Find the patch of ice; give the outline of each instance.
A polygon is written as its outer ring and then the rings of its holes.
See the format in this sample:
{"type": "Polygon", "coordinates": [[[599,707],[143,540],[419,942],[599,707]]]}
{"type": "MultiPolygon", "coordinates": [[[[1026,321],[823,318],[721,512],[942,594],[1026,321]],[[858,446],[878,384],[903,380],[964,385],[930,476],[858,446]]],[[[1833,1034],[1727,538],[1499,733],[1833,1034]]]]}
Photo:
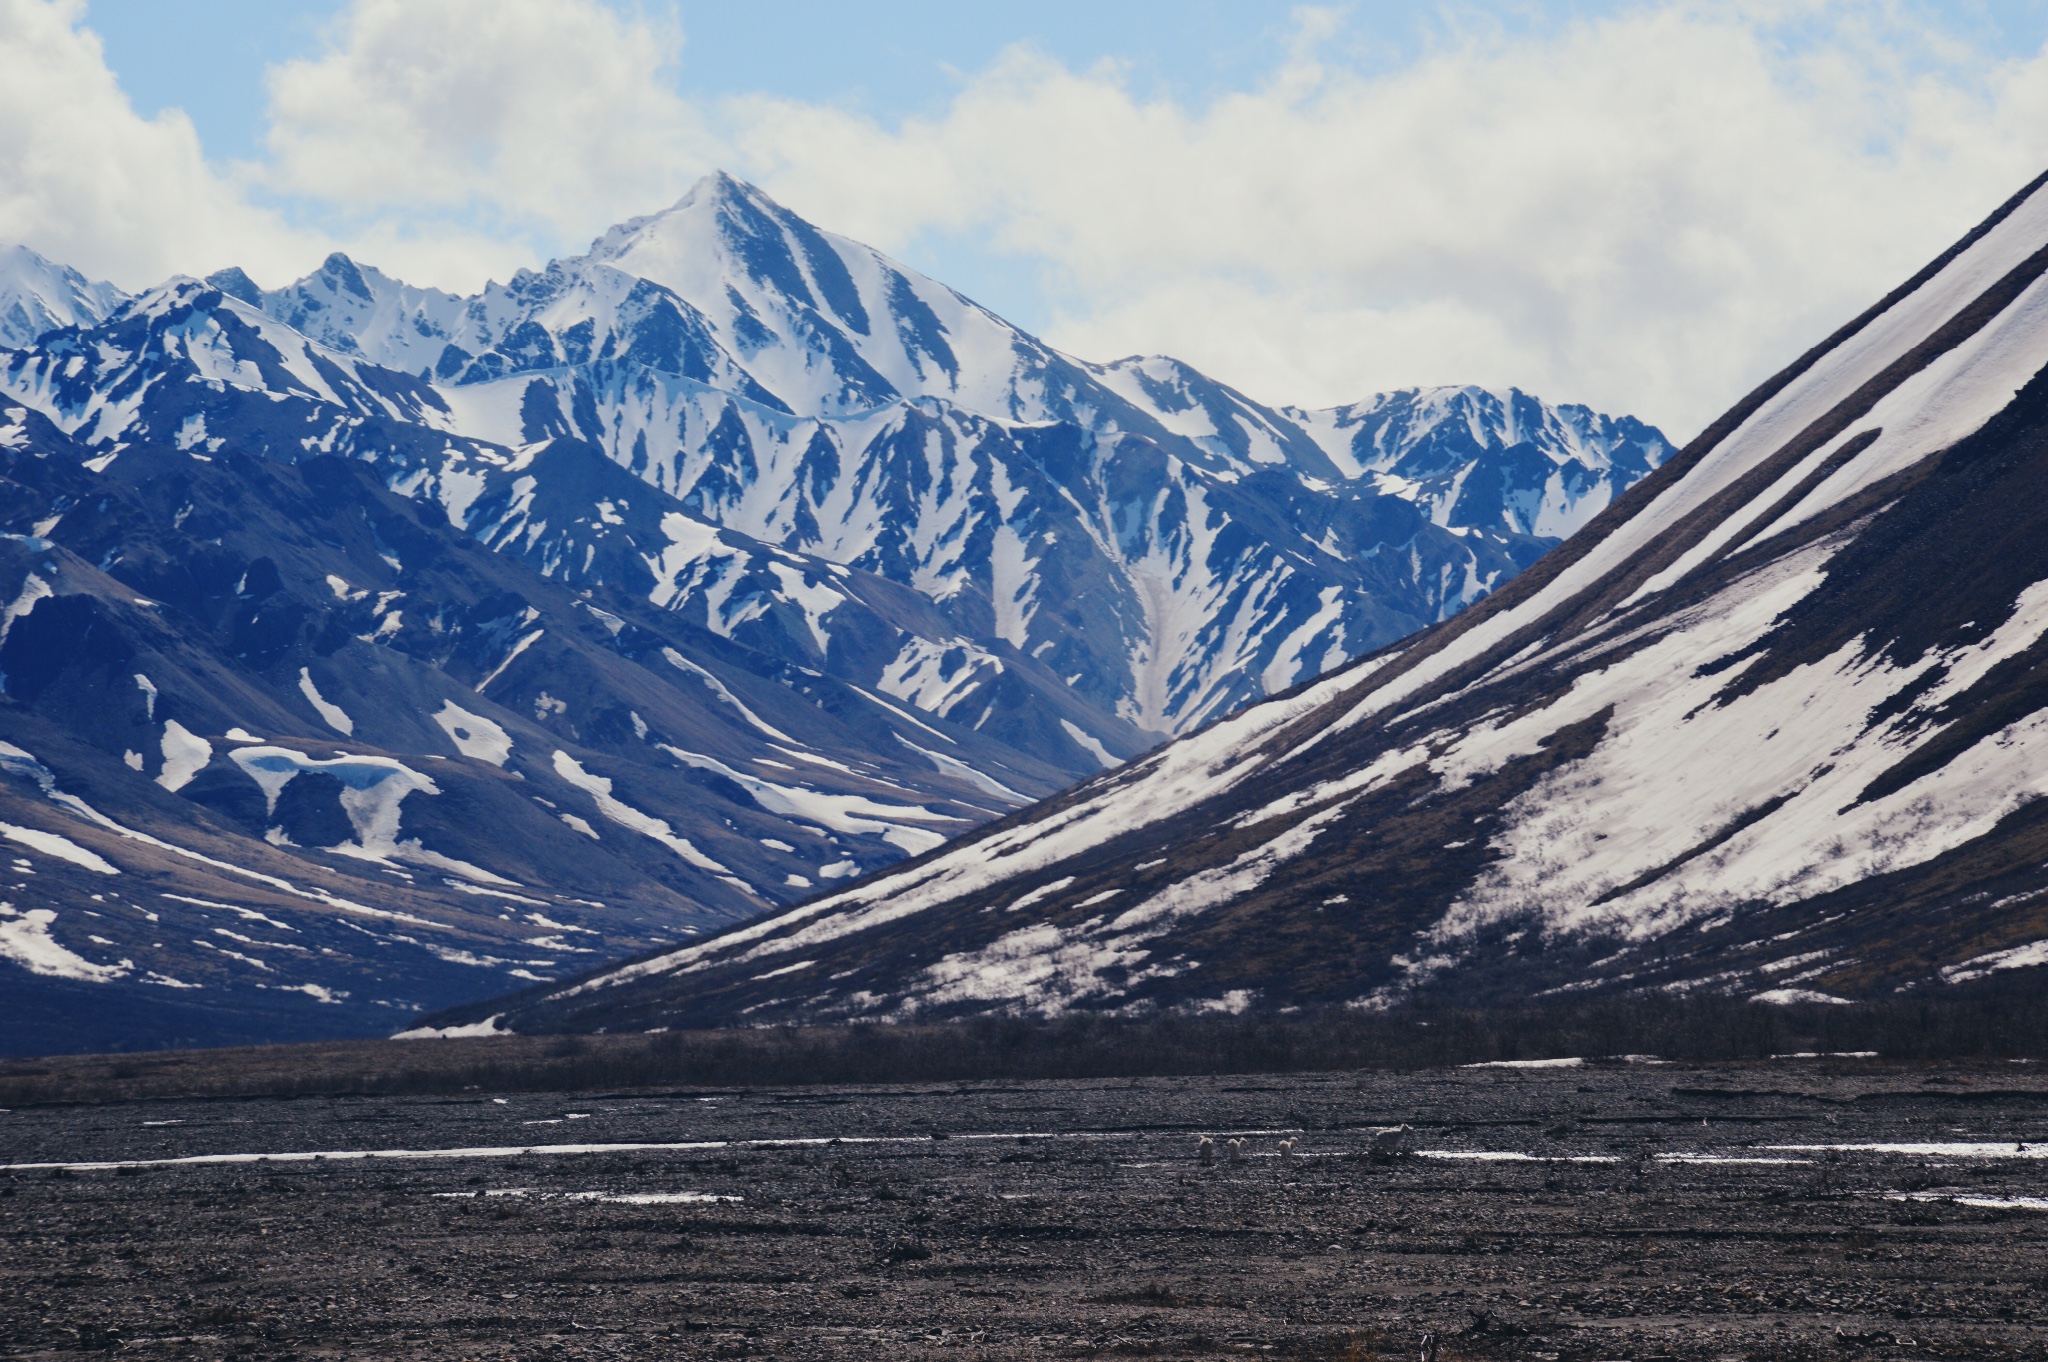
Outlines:
{"type": "Polygon", "coordinates": [[[432,716],[464,757],[486,762],[500,768],[504,766],[513,748],[513,742],[504,728],[488,718],[463,709],[451,700],[445,700],[441,710],[432,716]]]}
{"type": "Polygon", "coordinates": [[[731,874],[727,867],[698,850],[687,838],[677,835],[667,823],[628,805],[613,795],[613,780],[591,773],[565,751],[557,750],[553,758],[554,771],[564,780],[591,795],[602,815],[612,822],[661,843],[691,865],[725,877],[731,874]]]}
{"type": "Polygon", "coordinates": [[[1281,641],[1260,676],[1265,694],[1278,694],[1294,684],[1300,677],[1305,660],[1303,654],[1305,649],[1334,626],[1339,626],[1344,612],[1346,590],[1341,584],[1323,588],[1319,597],[1317,610],[1300,624],[1281,641]]]}
{"type": "Polygon", "coordinates": [[[95,853],[56,833],[21,827],[0,821],[0,836],[32,849],[104,875],[115,875],[121,873],[117,868],[95,853]]]}
{"type": "Polygon", "coordinates": [[[1959,983],[1982,977],[1997,971],[2038,966],[2048,964],[2048,938],[2002,950],[1983,954],[1941,969],[1939,974],[1948,983],[1959,983]]]}
{"type": "Polygon", "coordinates": [[[831,794],[804,787],[774,783],[726,765],[716,759],[661,743],[659,748],[689,766],[716,772],[741,785],[756,802],[771,812],[820,824],[834,831],[849,834],[874,834],[914,855],[943,844],[945,836],[929,829],[903,826],[901,820],[960,822],[964,820],[921,807],[881,803],[863,795],[831,794]]]}
{"type": "Polygon", "coordinates": [[[984,681],[1001,675],[1006,668],[1000,658],[961,639],[935,641],[909,634],[897,654],[884,668],[875,688],[926,711],[943,716],[984,681]]]}
{"type": "Polygon", "coordinates": [[[160,743],[164,764],[155,782],[168,791],[175,792],[181,789],[211,762],[213,747],[207,740],[191,733],[175,720],[168,720],[165,725],[160,743]]]}
{"type": "MultiPolygon", "coordinates": [[[[997,1002],[1039,1015],[1057,1016],[1084,1000],[1119,997],[1148,979],[1170,977],[1193,967],[1176,962],[1150,963],[1150,942],[1189,917],[1198,916],[1255,888],[1278,866],[1301,854],[1349,805],[1342,803],[1308,818],[1268,842],[1245,851],[1229,864],[1189,875],[1107,921],[1095,918],[1068,928],[1044,921],[1006,933],[980,949],[949,953],[914,977],[896,1011],[901,1015],[962,1002],[997,1002]]],[[[887,907],[877,907],[770,940],[737,957],[748,962],[813,939],[828,940],[893,918],[887,907]]]]}
{"type": "Polygon", "coordinates": [[[1417,1157],[1451,1161],[1485,1162],[1602,1164],[1613,1164],[1621,1161],[1618,1156],[1542,1156],[1516,1151],[1478,1151],[1418,1150],[1417,1157]]]}
{"type": "Polygon", "coordinates": [[[1020,896],[1006,907],[1006,911],[1017,911],[1042,901],[1060,892],[1075,882],[1075,876],[1066,876],[1052,881],[1020,896]]]}
{"type": "MultiPolygon", "coordinates": [[[[27,576],[21,589],[16,596],[0,613],[0,643],[4,643],[15,621],[32,610],[37,602],[54,594],[48,583],[32,571],[27,576]]],[[[152,718],[154,693],[150,697],[152,718]]]]}
{"type": "Polygon", "coordinates": [[[1062,718],[1060,724],[1069,737],[1098,761],[1100,768],[1106,770],[1118,766],[1122,763],[1098,740],[1072,721],[1062,718]]]}
{"type": "Polygon", "coordinates": [[[346,991],[335,991],[321,985],[309,982],[294,986],[270,986],[271,991],[303,993],[321,1004],[339,1005],[351,995],[346,991]]]}
{"type": "Polygon", "coordinates": [[[613,1193],[590,1191],[565,1194],[565,1199],[633,1205],[689,1204],[722,1202],[737,1203],[745,1200],[741,1195],[692,1192],[631,1193],[613,1193]]]}
{"type": "Polygon", "coordinates": [[[753,976],[752,981],[756,982],[800,971],[813,965],[816,961],[808,960],[803,960],[769,971],[759,975],[753,976]]]}
{"type": "Polygon", "coordinates": [[[544,634],[545,630],[536,629],[520,638],[505,657],[492,671],[476,684],[475,689],[481,694],[525,651],[544,634]]]}
{"type": "Polygon", "coordinates": [[[752,726],[763,733],[782,742],[794,744],[796,740],[765,722],[739,699],[718,677],[703,667],[687,659],[673,648],[663,647],[663,657],[678,669],[698,676],[721,702],[732,707],[752,726]]]}
{"type": "Polygon", "coordinates": [[[1991,1197],[1921,1192],[1919,1193],[1888,1193],[1885,1200],[1919,1202],[1945,1202],[1979,1209],[2048,1211],[2048,1198],[2023,1196],[2009,1197],[1991,1197]]]}
{"type": "Polygon", "coordinates": [[[1772,1151],[1800,1153],[1807,1152],[1867,1153],[1913,1157],[2040,1160],[2048,1159],[2048,1143],[2033,1144],[2011,1141],[1959,1141],[1955,1142],[1884,1142],[1817,1144],[1790,1144],[1765,1146],[1772,1151]]]}
{"type": "Polygon", "coordinates": [[[1011,789],[967,762],[921,747],[899,734],[895,734],[898,741],[926,758],[942,773],[962,778],[987,793],[1013,804],[1028,803],[1027,797],[1011,789]]]}
{"type": "Polygon", "coordinates": [[[502,1014],[495,1014],[479,1022],[439,1028],[418,1027],[396,1033],[391,1039],[443,1039],[493,1036],[514,1034],[509,1028],[501,1027],[502,1014]]]}
{"type": "Polygon", "coordinates": [[[39,908],[20,913],[10,904],[0,904],[0,958],[10,959],[38,975],[86,982],[105,983],[125,977],[133,968],[133,961],[125,959],[114,965],[99,965],[75,954],[52,937],[49,928],[58,915],[52,910],[39,908]]]}
{"type": "Polygon", "coordinates": [[[821,655],[829,652],[830,635],[824,624],[826,617],[839,606],[846,603],[848,597],[828,585],[807,583],[804,571],[773,560],[766,566],[782,585],[782,595],[800,609],[821,655]]]}
{"type": "Polygon", "coordinates": [[[1774,1060],[1791,1059],[1850,1058],[1873,1059],[1879,1057],[1879,1052],[1874,1051],[1825,1052],[1803,1051],[1774,1054],[1770,1057],[1774,1060]]]}
{"type": "Polygon", "coordinates": [[[439,787],[428,777],[392,758],[366,755],[345,755],[320,760],[280,746],[252,746],[233,749],[229,758],[265,792],[267,814],[274,813],[283,788],[301,773],[321,772],[335,777],[344,787],[339,801],[356,834],[356,841],[325,849],[376,861],[405,860],[452,872],[466,879],[508,886],[514,882],[471,864],[428,849],[416,838],[399,841],[402,801],[411,794],[439,795],[439,787]]]}
{"type": "Polygon", "coordinates": [[[352,736],[354,725],[352,718],[338,706],[332,704],[324,698],[311,677],[309,667],[302,667],[297,688],[330,727],[347,736],[352,736]]]}
{"type": "Polygon", "coordinates": [[[246,921],[255,921],[283,931],[294,932],[298,930],[257,910],[237,905],[162,891],[159,896],[167,900],[232,912],[246,921]]]}
{"type": "Polygon", "coordinates": [[[506,891],[486,888],[449,877],[442,882],[457,891],[476,896],[487,897],[539,907],[548,906],[546,901],[506,891]]]}
{"type": "Polygon", "coordinates": [[[1790,1005],[1815,1003],[1848,1005],[1850,1000],[1815,990],[1792,987],[1782,987],[1757,993],[1750,996],[1749,1001],[1769,1005],[1790,1005]]]}

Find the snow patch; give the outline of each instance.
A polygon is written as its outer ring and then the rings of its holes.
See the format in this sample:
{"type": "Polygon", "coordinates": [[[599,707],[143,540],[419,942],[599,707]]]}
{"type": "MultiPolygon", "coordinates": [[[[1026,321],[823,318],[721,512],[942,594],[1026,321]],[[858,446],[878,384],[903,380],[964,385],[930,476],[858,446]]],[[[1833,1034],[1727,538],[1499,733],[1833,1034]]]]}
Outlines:
{"type": "MultiPolygon", "coordinates": [[[[38,575],[32,572],[27,576],[21,589],[16,596],[0,613],[0,643],[4,643],[15,621],[30,612],[39,600],[51,597],[54,593],[48,584],[38,575]]],[[[150,695],[150,712],[153,719],[153,690],[150,695]]]]}
{"type": "Polygon", "coordinates": [[[0,822],[0,836],[32,849],[104,875],[115,875],[122,872],[95,853],[58,834],[0,822]]]}
{"type": "Polygon", "coordinates": [[[1059,723],[1069,737],[1097,760],[1104,771],[1122,764],[1102,743],[1072,721],[1062,718],[1059,723]]]}
{"type": "Polygon", "coordinates": [[[1982,977],[1997,971],[2048,965],[2048,938],[1999,951],[1983,954],[1941,969],[1941,977],[1948,983],[1959,983],[1982,977]]]}
{"type": "Polygon", "coordinates": [[[432,716],[463,756],[503,768],[512,750],[513,742],[504,728],[492,720],[462,708],[450,700],[445,700],[442,709],[432,716]]]}
{"type": "Polygon", "coordinates": [[[504,1014],[495,1014],[479,1022],[438,1028],[426,1027],[414,1028],[396,1033],[391,1039],[445,1039],[482,1037],[514,1034],[511,1030],[500,1025],[504,1014]]]}
{"type": "Polygon", "coordinates": [[[133,970],[133,962],[125,959],[114,965],[98,965],[75,954],[52,937],[49,930],[58,915],[50,909],[33,909],[21,914],[10,904],[0,904],[0,957],[11,960],[37,975],[88,982],[103,983],[123,978],[133,970]]]}
{"type": "Polygon", "coordinates": [[[346,736],[353,736],[354,723],[351,717],[339,707],[327,701],[321,694],[312,678],[308,667],[301,667],[298,688],[302,694],[330,727],[346,736]]]}
{"type": "Polygon", "coordinates": [[[155,782],[168,791],[176,792],[189,783],[212,760],[213,748],[208,741],[191,733],[175,720],[166,721],[160,743],[164,764],[155,782]]]}
{"type": "Polygon", "coordinates": [[[688,839],[677,835],[667,823],[621,801],[613,793],[613,781],[586,770],[581,763],[564,751],[557,750],[553,757],[554,771],[564,780],[591,795],[602,815],[612,822],[661,843],[691,865],[718,875],[730,883],[739,884],[727,867],[698,850],[688,839]]]}

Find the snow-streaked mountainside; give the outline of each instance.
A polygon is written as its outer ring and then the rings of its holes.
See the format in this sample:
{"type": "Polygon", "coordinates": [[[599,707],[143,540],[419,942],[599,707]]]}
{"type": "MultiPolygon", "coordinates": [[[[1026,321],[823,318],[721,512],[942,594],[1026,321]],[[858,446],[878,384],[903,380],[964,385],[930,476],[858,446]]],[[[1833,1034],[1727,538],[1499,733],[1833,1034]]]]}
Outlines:
{"type": "Polygon", "coordinates": [[[2048,176],[1919,275],[1766,384],[1535,568],[1453,620],[1227,719],[904,866],[705,941],[446,1017],[526,1030],[1109,1009],[1386,1006],[1423,995],[1469,1003],[1604,990],[1710,990],[1769,1001],[1933,993],[2048,959],[2048,387],[2048,176]]]}
{"type": "MultiPolygon", "coordinates": [[[[1092,365],[1062,355],[957,294],[858,243],[818,230],[752,187],[716,174],[665,212],[614,227],[588,253],[465,299],[406,286],[336,255],[315,275],[267,294],[238,274],[214,276],[219,287],[334,351],[433,381],[449,407],[450,429],[508,446],[574,433],[702,518],[760,541],[882,575],[922,593],[985,651],[998,641],[1044,663],[1093,706],[1154,735],[1180,732],[1458,611],[1583,523],[1671,453],[1661,434],[1635,421],[1472,388],[1401,392],[1325,413],[1269,409],[1165,357],[1092,365]]],[[[988,709],[981,684],[948,688],[948,712],[988,709]]],[[[925,649],[907,642],[896,668],[913,669],[925,649]]]]}
{"type": "Polygon", "coordinates": [[[0,347],[16,347],[29,344],[48,331],[75,326],[89,326],[107,317],[127,296],[109,283],[91,281],[72,268],[54,263],[22,245],[0,247],[0,347]]]}
{"type": "Polygon", "coordinates": [[[0,958],[18,1048],[358,1033],[754,917],[885,867],[1462,609],[1507,581],[1672,454],[1662,435],[1636,421],[1471,387],[1404,391],[1321,413],[1264,407],[1168,358],[1091,365],[1059,354],[935,282],[804,222],[749,186],[715,175],[666,212],[615,227],[586,254],[465,298],[409,286],[337,255],[297,284],[268,292],[237,269],[125,296],[21,251],[0,275],[0,317],[20,317],[0,353],[0,583],[0,831],[18,873],[0,880],[0,958]]]}

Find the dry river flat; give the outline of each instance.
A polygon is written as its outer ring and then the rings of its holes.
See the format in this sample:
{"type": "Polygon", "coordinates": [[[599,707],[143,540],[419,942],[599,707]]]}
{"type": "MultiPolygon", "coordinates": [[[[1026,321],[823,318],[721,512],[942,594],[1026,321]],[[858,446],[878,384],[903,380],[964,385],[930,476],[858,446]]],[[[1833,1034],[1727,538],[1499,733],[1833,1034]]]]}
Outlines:
{"type": "Polygon", "coordinates": [[[18,1108],[0,1120],[0,1355],[33,1359],[91,1352],[162,1358],[1419,1358],[1433,1334],[1438,1359],[2048,1358],[2048,1073],[2020,1064],[1905,1066],[1849,1057],[1703,1067],[1643,1063],[1258,1077],[391,1098],[163,1100],[18,1108]]]}

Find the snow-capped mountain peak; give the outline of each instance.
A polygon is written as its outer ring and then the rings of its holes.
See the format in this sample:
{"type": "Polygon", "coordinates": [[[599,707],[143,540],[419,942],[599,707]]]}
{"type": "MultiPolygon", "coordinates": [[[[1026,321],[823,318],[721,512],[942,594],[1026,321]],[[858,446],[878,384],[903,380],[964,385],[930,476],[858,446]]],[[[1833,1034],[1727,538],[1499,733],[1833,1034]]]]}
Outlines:
{"type": "MultiPolygon", "coordinates": [[[[421,818],[462,801],[428,802],[443,739],[527,788],[557,845],[540,866],[493,869],[514,847],[455,852],[462,829],[365,833],[298,809],[272,823],[239,769],[190,782],[257,834],[427,863],[441,855],[531,888],[600,863],[646,888],[615,856],[622,836],[667,876],[651,899],[727,915],[760,910],[904,856],[1450,616],[1488,595],[1665,457],[1670,447],[1649,428],[1516,394],[1452,388],[1392,395],[1322,414],[1274,409],[1165,355],[1094,364],[1063,355],[937,282],[801,218],[752,185],[714,175],[669,208],[606,232],[590,250],[463,296],[411,285],[339,253],[288,287],[263,291],[239,269],[174,281],[0,355],[0,465],[15,469],[10,532],[52,542],[188,601],[222,678],[189,686],[262,694],[260,723],[212,707],[147,740],[92,738],[120,780],[171,760],[166,799],[236,732],[296,732],[279,715],[391,749],[347,779],[403,769],[421,818]],[[260,481],[270,501],[228,554],[222,512],[191,518],[260,481]],[[79,509],[148,485],[118,529],[79,509]],[[493,560],[475,573],[438,576],[464,543],[493,560]],[[338,465],[372,484],[329,507],[338,465]],[[289,605],[270,583],[290,563],[302,568],[289,605]],[[328,542],[353,542],[353,558],[309,565],[328,542]]],[[[18,639],[46,638],[45,608],[36,575],[20,587],[18,639]]],[[[255,769],[282,780],[304,755],[265,753],[255,769]]],[[[70,720],[38,711],[27,720],[37,744],[70,720]]],[[[54,636],[74,653],[94,636],[83,626],[54,636]]],[[[91,686],[136,686],[118,667],[91,686]]]]}
{"type": "Polygon", "coordinates": [[[89,325],[111,314],[128,296],[110,283],[91,281],[74,269],[52,262],[26,246],[16,244],[0,248],[0,348],[25,346],[46,332],[71,326],[89,325]]]}
{"type": "Polygon", "coordinates": [[[296,285],[261,295],[263,311],[333,350],[432,381],[460,433],[511,446],[574,433],[702,518],[771,544],[879,574],[930,597],[965,633],[1042,659],[1101,710],[1152,732],[1175,732],[1466,606],[1606,505],[1670,449],[1653,429],[1516,394],[1457,388],[1391,394],[1324,413],[1270,408],[1166,355],[1091,364],[1061,354],[948,288],[859,243],[815,227],[758,188],[721,173],[702,179],[670,207],[606,231],[588,251],[462,298],[409,287],[338,255],[296,285]]]}
{"type": "Polygon", "coordinates": [[[1054,362],[1053,354],[950,289],[854,241],[819,229],[754,187],[720,171],[702,179],[668,210],[622,223],[599,238],[585,260],[605,263],[672,289],[710,319],[721,340],[763,385],[801,413],[843,417],[903,398],[938,397],[986,416],[1036,420],[1024,374],[1054,362]]]}

